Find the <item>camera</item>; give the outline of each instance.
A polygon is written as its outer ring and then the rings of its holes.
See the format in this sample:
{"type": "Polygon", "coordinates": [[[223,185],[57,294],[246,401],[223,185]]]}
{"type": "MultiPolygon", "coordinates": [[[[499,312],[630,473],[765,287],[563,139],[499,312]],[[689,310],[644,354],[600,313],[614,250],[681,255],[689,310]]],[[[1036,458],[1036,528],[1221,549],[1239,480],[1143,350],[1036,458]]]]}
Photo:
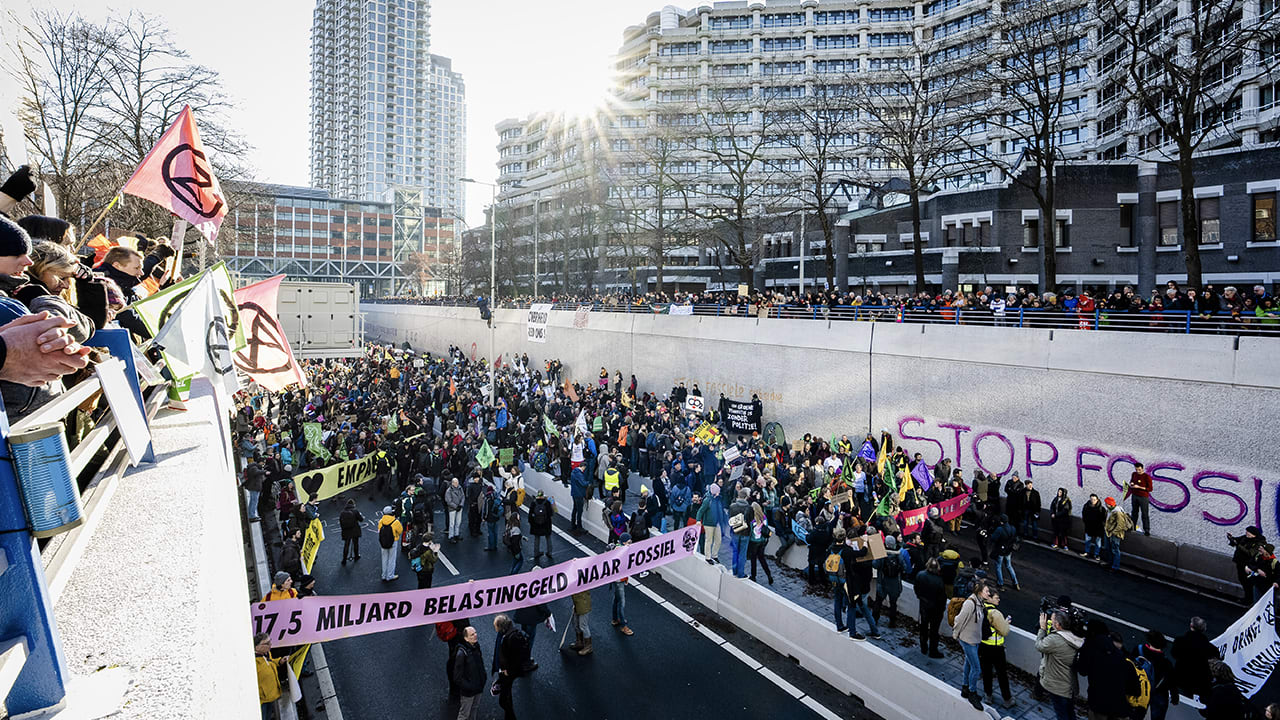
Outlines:
{"type": "Polygon", "coordinates": [[[1078,635],[1083,635],[1085,627],[1085,618],[1083,612],[1068,602],[1061,602],[1059,598],[1055,598],[1048,596],[1041,596],[1039,611],[1052,621],[1053,615],[1060,612],[1065,614],[1068,619],[1067,626],[1054,629],[1068,631],[1078,635]]]}

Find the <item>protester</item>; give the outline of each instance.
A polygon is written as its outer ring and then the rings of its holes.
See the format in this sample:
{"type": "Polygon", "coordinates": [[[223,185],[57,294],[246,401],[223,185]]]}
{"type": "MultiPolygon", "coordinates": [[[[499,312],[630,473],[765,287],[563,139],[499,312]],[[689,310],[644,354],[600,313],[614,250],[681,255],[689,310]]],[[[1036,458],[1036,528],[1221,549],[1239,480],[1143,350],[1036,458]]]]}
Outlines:
{"type": "Polygon", "coordinates": [[[289,573],[282,570],[274,574],[272,586],[269,591],[265,594],[262,601],[267,602],[281,600],[293,599],[297,597],[298,593],[292,586],[293,579],[289,573]]]}
{"type": "Polygon", "coordinates": [[[433,579],[433,573],[438,560],[438,555],[441,546],[434,542],[433,532],[427,531],[421,533],[419,542],[409,554],[410,566],[415,572],[418,582],[418,589],[431,588],[433,579]]]}
{"type": "Polygon", "coordinates": [[[1107,541],[1107,548],[1110,556],[1109,569],[1114,572],[1119,571],[1121,555],[1121,544],[1127,532],[1134,528],[1133,522],[1122,508],[1118,506],[1114,498],[1108,497],[1105,501],[1108,511],[1104,529],[1107,541]]]}
{"type": "Polygon", "coordinates": [[[1144,535],[1150,536],[1150,522],[1149,518],[1150,494],[1153,488],[1153,478],[1146,472],[1144,464],[1139,462],[1135,464],[1135,469],[1132,473],[1125,492],[1132,497],[1132,520],[1135,530],[1140,517],[1144,535]]]}
{"type": "Polygon", "coordinates": [[[1038,673],[1039,684],[1049,695],[1055,715],[1055,720],[1074,720],[1074,698],[1076,687],[1074,665],[1077,654],[1084,642],[1083,638],[1072,632],[1069,617],[1065,611],[1059,610],[1050,616],[1041,611],[1038,620],[1035,648],[1042,655],[1038,673]]]}
{"type": "MultiPolygon", "coordinates": [[[[612,625],[617,628],[623,635],[630,636],[635,633],[629,626],[625,616],[626,601],[625,596],[626,586],[630,579],[625,576],[609,584],[613,594],[612,605],[612,625]]],[[[624,531],[618,538],[616,543],[612,545],[611,549],[618,547],[624,547],[631,544],[631,536],[624,531]]]]}
{"type": "Polygon", "coordinates": [[[770,585],[774,583],[773,575],[768,565],[765,548],[771,535],[771,529],[765,520],[763,508],[757,503],[751,503],[752,518],[748,547],[751,569],[749,579],[755,582],[757,575],[757,561],[763,569],[770,585]]]}
{"type": "Polygon", "coordinates": [[[851,534],[846,536],[844,546],[839,552],[845,572],[845,590],[848,596],[847,624],[850,637],[855,640],[862,641],[867,637],[858,632],[856,622],[859,615],[868,622],[869,637],[876,639],[881,638],[877,624],[868,607],[867,597],[871,589],[872,567],[869,549],[865,538],[851,534]]]}
{"type": "Polygon", "coordinates": [[[512,700],[512,686],[516,679],[526,674],[530,661],[530,649],[528,637],[513,622],[510,617],[504,614],[500,614],[494,617],[493,626],[498,636],[494,662],[498,676],[496,683],[498,689],[499,705],[503,710],[505,720],[516,720],[512,700]]]}
{"type": "Polygon", "coordinates": [[[1007,570],[1014,589],[1020,589],[1012,563],[1012,555],[1017,547],[1018,534],[1013,525],[1003,514],[998,521],[998,526],[990,538],[993,548],[993,557],[995,561],[995,574],[999,589],[1004,589],[1005,584],[1004,575],[1007,570]]]}
{"type": "Polygon", "coordinates": [[[551,537],[555,510],[554,500],[546,496],[543,491],[539,490],[536,495],[529,512],[530,533],[533,537],[533,544],[534,554],[533,561],[536,565],[542,554],[541,548],[544,541],[546,546],[546,556],[549,563],[553,562],[551,537]]]}
{"type": "Polygon", "coordinates": [[[877,579],[876,599],[872,608],[872,617],[878,623],[880,619],[882,605],[886,605],[889,619],[888,627],[893,628],[897,626],[898,599],[902,592],[902,578],[904,567],[902,556],[898,553],[897,540],[892,534],[884,538],[886,557],[875,559],[872,563],[877,579]]]}
{"type": "Polygon", "coordinates": [[[398,574],[395,573],[397,554],[396,547],[404,528],[394,514],[392,506],[386,506],[378,524],[378,533],[381,550],[381,581],[388,582],[398,579],[398,574]]]}
{"type": "Polygon", "coordinates": [[[1210,661],[1221,659],[1217,649],[1206,635],[1206,622],[1201,617],[1191,617],[1188,631],[1174,641],[1172,648],[1172,657],[1177,688],[1186,696],[1203,699],[1209,693],[1210,677],[1210,661]]]}
{"type": "Polygon", "coordinates": [[[345,565],[350,557],[355,561],[360,560],[359,543],[364,517],[357,508],[354,499],[348,499],[345,507],[339,517],[339,523],[343,545],[341,564],[345,565]]]}
{"type": "Polygon", "coordinates": [[[266,633],[260,633],[254,636],[254,644],[255,662],[260,705],[263,720],[270,720],[276,716],[273,706],[283,693],[280,675],[284,672],[288,656],[272,658],[270,636],[266,633]]]}
{"type": "Polygon", "coordinates": [[[939,659],[943,657],[939,650],[939,631],[947,603],[947,597],[937,558],[931,558],[926,561],[924,570],[915,576],[914,589],[919,602],[920,614],[919,631],[920,649],[922,654],[927,654],[930,658],[939,659]]]}
{"type": "Polygon", "coordinates": [[[453,663],[450,677],[451,683],[456,685],[460,698],[460,704],[457,720],[477,720],[480,697],[485,687],[486,675],[484,670],[482,650],[479,645],[477,632],[474,627],[468,626],[463,631],[463,640],[452,652],[453,663]]]}
{"type": "Polygon", "coordinates": [[[1105,525],[1107,518],[1107,510],[1096,494],[1091,494],[1088,500],[1082,508],[1082,517],[1085,539],[1085,548],[1081,555],[1091,560],[1097,560],[1106,545],[1105,525]]]}
{"type": "Polygon", "coordinates": [[[1053,548],[1063,550],[1068,550],[1068,534],[1070,529],[1072,512],[1072,503],[1065,488],[1059,488],[1050,505],[1050,521],[1053,533],[1053,548]]]}
{"type": "Polygon", "coordinates": [[[1081,647],[1076,660],[1076,671],[1082,677],[1089,678],[1087,704],[1091,717],[1125,719],[1133,711],[1128,699],[1139,692],[1139,682],[1135,668],[1125,656],[1122,640],[1118,633],[1109,632],[1101,621],[1091,621],[1085,642],[1081,647]]]}
{"type": "Polygon", "coordinates": [[[589,621],[589,617],[592,607],[590,591],[580,591],[571,596],[573,610],[572,619],[576,639],[574,643],[570,644],[570,649],[574,651],[580,656],[586,656],[592,654],[593,650],[589,621]]]}
{"type": "Polygon", "coordinates": [[[992,688],[993,674],[999,679],[1003,707],[1008,708],[1013,705],[1009,682],[1005,650],[1005,639],[1011,630],[1009,620],[997,609],[1000,602],[999,592],[989,592],[983,602],[984,617],[982,621],[981,640],[978,651],[983,680],[983,691],[988,702],[993,702],[992,688]]]}

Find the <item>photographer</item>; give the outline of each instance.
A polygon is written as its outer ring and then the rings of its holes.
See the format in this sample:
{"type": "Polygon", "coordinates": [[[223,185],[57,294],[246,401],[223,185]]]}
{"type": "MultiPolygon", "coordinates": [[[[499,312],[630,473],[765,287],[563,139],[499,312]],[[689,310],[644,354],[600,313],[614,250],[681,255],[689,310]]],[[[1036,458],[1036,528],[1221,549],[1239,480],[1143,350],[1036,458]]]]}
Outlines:
{"type": "Polygon", "coordinates": [[[1077,651],[1083,644],[1083,639],[1070,630],[1070,619],[1066,611],[1056,610],[1051,616],[1042,611],[1039,616],[1038,631],[1035,646],[1042,656],[1038,674],[1040,685],[1050,696],[1056,720],[1072,720],[1074,716],[1073,699],[1076,687],[1073,665],[1077,651]]]}

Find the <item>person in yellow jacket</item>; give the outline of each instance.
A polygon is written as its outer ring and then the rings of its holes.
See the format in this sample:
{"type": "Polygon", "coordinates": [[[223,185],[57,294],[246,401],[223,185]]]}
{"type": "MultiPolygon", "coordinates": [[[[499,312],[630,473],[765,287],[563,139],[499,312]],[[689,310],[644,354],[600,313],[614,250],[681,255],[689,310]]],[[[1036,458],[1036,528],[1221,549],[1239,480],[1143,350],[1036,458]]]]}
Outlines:
{"type": "Polygon", "coordinates": [[[260,703],[262,707],[262,718],[274,718],[273,704],[282,696],[282,688],[280,680],[280,670],[288,660],[287,655],[276,658],[271,658],[271,648],[269,634],[261,633],[254,637],[255,661],[260,703]]]}
{"type": "Polygon", "coordinates": [[[386,506],[383,510],[383,514],[378,524],[378,535],[382,556],[381,579],[385,582],[393,581],[399,578],[396,572],[397,549],[403,529],[401,524],[394,514],[392,506],[386,506]]]}
{"type": "Polygon", "coordinates": [[[979,643],[978,651],[984,690],[988,703],[993,703],[992,692],[992,679],[993,671],[997,675],[1002,695],[1004,708],[1012,707],[1012,699],[1009,686],[1005,647],[1005,639],[1010,630],[1009,620],[997,609],[1001,599],[998,591],[993,590],[983,602],[986,619],[980,629],[986,633],[979,643]]]}
{"type": "Polygon", "coordinates": [[[297,598],[297,590],[292,587],[292,579],[289,573],[284,571],[278,571],[273,578],[273,584],[271,588],[264,596],[262,602],[293,599],[297,598]]]}

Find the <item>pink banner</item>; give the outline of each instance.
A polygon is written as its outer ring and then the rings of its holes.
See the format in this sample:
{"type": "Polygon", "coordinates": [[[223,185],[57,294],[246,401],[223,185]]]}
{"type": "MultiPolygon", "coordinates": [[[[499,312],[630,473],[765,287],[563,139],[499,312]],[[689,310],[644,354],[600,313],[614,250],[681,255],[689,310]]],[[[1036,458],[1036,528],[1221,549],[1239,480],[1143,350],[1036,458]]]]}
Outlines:
{"type": "Polygon", "coordinates": [[[897,519],[904,536],[913,534],[921,529],[927,516],[928,508],[933,507],[939,507],[942,521],[952,520],[963,515],[969,506],[971,499],[971,494],[967,493],[950,499],[921,508],[900,513],[897,519]]]}
{"type": "Polygon", "coordinates": [[[512,611],[521,607],[552,601],[684,558],[694,553],[701,529],[696,525],[590,557],[580,558],[521,574],[421,590],[358,595],[311,597],[303,599],[254,603],[251,607],[255,633],[268,633],[274,646],[290,646],[332,640],[447,621],[512,611]]]}

